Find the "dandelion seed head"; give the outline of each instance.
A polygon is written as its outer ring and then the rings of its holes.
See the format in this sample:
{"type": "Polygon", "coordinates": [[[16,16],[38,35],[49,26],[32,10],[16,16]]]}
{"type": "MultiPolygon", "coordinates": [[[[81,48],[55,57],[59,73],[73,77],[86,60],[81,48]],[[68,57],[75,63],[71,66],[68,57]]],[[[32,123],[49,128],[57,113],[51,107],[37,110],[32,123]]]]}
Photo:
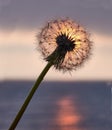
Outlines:
{"type": "Polygon", "coordinates": [[[84,28],[74,21],[68,18],[64,18],[66,19],[61,19],[55,20],[48,22],[41,32],[38,36],[39,42],[39,46],[44,58],[47,61],[53,60],[54,56],[55,58],[54,63],[53,63],[55,68],[60,70],[67,71],[69,70],[70,71],[82,65],[86,59],[88,59],[89,56],[91,51],[91,42],[89,39],[89,35],[84,28]]]}

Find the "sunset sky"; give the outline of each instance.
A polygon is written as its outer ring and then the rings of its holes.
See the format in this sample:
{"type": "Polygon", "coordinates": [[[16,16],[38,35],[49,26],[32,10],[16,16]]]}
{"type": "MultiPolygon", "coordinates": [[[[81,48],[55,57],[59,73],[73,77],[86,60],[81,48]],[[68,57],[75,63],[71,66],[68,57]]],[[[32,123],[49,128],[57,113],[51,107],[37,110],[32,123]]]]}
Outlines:
{"type": "Polygon", "coordinates": [[[85,27],[91,35],[91,39],[93,42],[93,46],[92,55],[90,59],[85,63],[83,67],[79,68],[77,71],[73,71],[72,74],[59,72],[52,68],[50,70],[46,76],[45,80],[112,80],[112,0],[0,0],[0,80],[13,79],[36,79],[39,74],[42,70],[46,64],[46,63],[43,59],[40,54],[36,49],[38,45],[38,41],[35,36],[45,24],[48,21],[52,19],[57,18],[69,17],[75,20],[85,27]]]}

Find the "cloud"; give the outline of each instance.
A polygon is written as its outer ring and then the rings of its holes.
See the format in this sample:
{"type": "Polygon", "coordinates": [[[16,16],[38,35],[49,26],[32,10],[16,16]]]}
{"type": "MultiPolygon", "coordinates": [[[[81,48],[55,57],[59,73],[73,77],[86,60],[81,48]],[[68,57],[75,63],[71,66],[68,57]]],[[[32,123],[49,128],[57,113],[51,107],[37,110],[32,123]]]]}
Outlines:
{"type": "Polygon", "coordinates": [[[0,7],[7,6],[11,1],[12,0],[0,0],[0,7]]]}
{"type": "Polygon", "coordinates": [[[0,19],[0,28],[9,30],[8,29],[12,30],[16,28],[34,28],[38,26],[40,26],[46,21],[53,18],[58,17],[63,17],[68,16],[79,21],[89,28],[95,30],[105,31],[108,33],[112,32],[111,26],[112,20],[111,14],[112,10],[112,0],[98,0],[100,1],[94,0],[83,0],[85,1],[79,0],[59,0],[55,1],[49,0],[6,0],[3,2],[3,0],[2,0],[1,4],[0,19]]]}
{"type": "MultiPolygon", "coordinates": [[[[0,62],[0,73],[1,71],[0,79],[11,78],[19,78],[28,79],[32,78],[37,77],[41,71],[44,67],[46,63],[43,59],[40,54],[36,49],[37,45],[33,44],[35,42],[38,44],[38,40],[37,42],[34,40],[36,40],[35,36],[35,32],[28,30],[30,31],[24,30],[16,30],[12,32],[11,31],[5,32],[0,32],[0,60],[3,62],[0,62]]],[[[63,75],[63,73],[57,71],[57,73],[54,69],[50,69],[49,73],[48,73],[46,78],[50,80],[74,80],[74,77],[79,80],[80,79],[97,79],[95,80],[102,79],[111,79],[112,75],[112,62],[111,58],[112,54],[112,45],[111,43],[112,39],[111,35],[104,35],[100,33],[94,32],[93,31],[92,39],[94,43],[93,44],[93,49],[92,53],[93,53],[89,61],[86,62],[83,67],[72,73],[72,77],[69,73],[67,73],[63,75]]]]}
{"type": "Polygon", "coordinates": [[[35,75],[39,74],[40,70],[42,70],[45,62],[36,57],[35,50],[36,46],[32,44],[35,42],[35,35],[38,31],[39,26],[43,25],[43,23],[52,18],[59,17],[69,16],[87,27],[92,35],[93,42],[93,54],[92,58],[89,63],[85,64],[84,68],[79,70],[75,72],[71,78],[69,74],[67,76],[63,76],[63,74],[59,72],[55,77],[56,72],[51,70],[48,74],[48,79],[54,79],[58,77],[59,80],[64,79],[73,80],[75,75],[75,78],[80,79],[108,79],[112,77],[112,59],[111,61],[112,50],[111,52],[112,47],[111,43],[112,39],[111,34],[112,36],[112,27],[111,29],[112,19],[111,15],[112,9],[112,0],[83,0],[85,1],[79,0],[58,0],[54,1],[50,0],[1,0],[0,3],[0,58],[2,61],[0,65],[1,78],[11,77],[13,78],[17,76],[20,78],[23,77],[30,78],[35,77],[35,75]],[[26,72],[21,72],[22,69],[26,69],[26,72]],[[31,68],[29,72],[27,71],[31,68]],[[84,76],[86,72],[86,77],[84,76]],[[31,63],[31,59],[33,59],[32,61],[31,63]],[[21,63],[21,65],[18,64],[21,63]],[[91,76],[90,74],[91,71],[91,76]]]}
{"type": "Polygon", "coordinates": [[[19,29],[21,30],[17,29],[16,31],[16,29],[13,31],[9,30],[11,31],[0,31],[0,42],[1,46],[3,43],[3,45],[6,44],[10,45],[11,44],[26,44],[34,42],[32,43],[34,43],[36,39],[36,33],[38,33],[38,30],[32,30],[34,29],[30,30],[23,30],[19,29]]]}

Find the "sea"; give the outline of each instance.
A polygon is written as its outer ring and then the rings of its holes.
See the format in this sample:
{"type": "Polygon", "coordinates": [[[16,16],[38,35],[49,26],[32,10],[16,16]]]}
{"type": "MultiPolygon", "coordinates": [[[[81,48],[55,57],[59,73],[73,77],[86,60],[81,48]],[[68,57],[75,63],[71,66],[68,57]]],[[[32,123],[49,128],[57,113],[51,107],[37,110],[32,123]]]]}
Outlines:
{"type": "MultiPolygon", "coordinates": [[[[83,81],[65,82],[53,81],[49,82],[45,81],[41,83],[41,84],[34,95],[23,116],[17,126],[16,130],[112,130],[112,82],[110,81],[83,81]]],[[[9,127],[20,108],[29,92],[35,81],[31,80],[29,81],[17,80],[7,81],[0,81],[0,130],[8,130],[9,127]]]]}

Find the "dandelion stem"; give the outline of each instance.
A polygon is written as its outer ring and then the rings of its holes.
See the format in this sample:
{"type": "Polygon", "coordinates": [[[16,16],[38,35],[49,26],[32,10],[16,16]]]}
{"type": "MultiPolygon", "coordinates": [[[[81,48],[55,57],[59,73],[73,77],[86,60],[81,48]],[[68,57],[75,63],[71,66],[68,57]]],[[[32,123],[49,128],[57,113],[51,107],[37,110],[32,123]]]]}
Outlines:
{"type": "Polygon", "coordinates": [[[21,108],[16,116],[8,130],[14,130],[19,122],[27,107],[35,92],[39,86],[39,85],[43,79],[45,75],[48,71],[52,65],[52,62],[48,62],[48,63],[44,69],[41,73],[40,75],[36,81],[34,85],[30,91],[27,97],[26,98],[26,99],[23,104],[21,108]]]}

